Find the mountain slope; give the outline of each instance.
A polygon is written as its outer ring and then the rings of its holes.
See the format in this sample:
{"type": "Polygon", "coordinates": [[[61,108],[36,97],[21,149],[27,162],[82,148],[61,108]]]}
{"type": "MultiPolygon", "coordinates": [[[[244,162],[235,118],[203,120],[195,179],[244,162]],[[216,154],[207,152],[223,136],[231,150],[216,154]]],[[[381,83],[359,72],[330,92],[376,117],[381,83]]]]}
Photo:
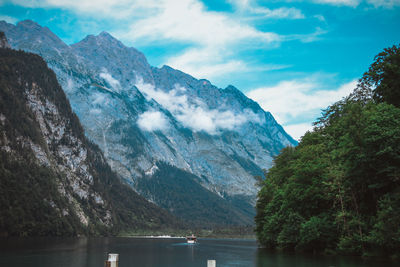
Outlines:
{"type": "MultiPolygon", "coordinates": [[[[262,175],[262,169],[269,169],[273,158],[284,146],[297,144],[274,119],[272,115],[232,86],[222,89],[216,87],[206,80],[197,80],[189,75],[169,67],[156,68],[149,65],[142,53],[133,48],[126,47],[119,41],[107,33],[103,32],[97,36],[89,36],[80,42],[69,46],[59,42],[55,35],[32,21],[24,21],[15,25],[0,22],[0,29],[10,35],[12,47],[40,54],[55,72],[59,81],[70,101],[73,109],[80,119],[88,137],[102,149],[107,161],[118,174],[139,193],[161,206],[168,201],[168,191],[148,191],[148,179],[157,184],[157,177],[168,176],[161,164],[167,164],[193,176],[185,176],[201,186],[223,202],[227,202],[226,208],[220,208],[217,213],[225,213],[232,214],[228,221],[246,225],[252,219],[253,207],[258,189],[253,175],[262,175]],[[239,212],[241,216],[234,216],[232,210],[239,212]]],[[[175,202],[186,201],[195,205],[194,200],[181,195],[175,202]]],[[[212,204],[208,203],[204,209],[212,209],[212,204]]],[[[213,223],[213,217],[209,217],[209,222],[213,223]]]]}
{"type": "MultiPolygon", "coordinates": [[[[165,211],[150,203],[138,195],[130,188],[122,183],[115,173],[111,170],[99,148],[87,140],[78,119],[71,109],[64,93],[58,83],[55,74],[47,68],[46,63],[37,55],[9,49],[3,44],[0,50],[0,215],[0,235],[58,235],[109,234],[123,230],[152,229],[182,226],[179,222],[165,211]]],[[[4,37],[0,43],[5,43],[4,37]]]]}

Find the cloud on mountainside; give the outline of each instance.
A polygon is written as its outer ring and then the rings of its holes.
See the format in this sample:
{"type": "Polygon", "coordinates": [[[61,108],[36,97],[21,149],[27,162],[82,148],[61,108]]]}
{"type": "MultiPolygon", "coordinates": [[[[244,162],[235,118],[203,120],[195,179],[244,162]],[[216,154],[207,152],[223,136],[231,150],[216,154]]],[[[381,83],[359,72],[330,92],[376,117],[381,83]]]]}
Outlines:
{"type": "Polygon", "coordinates": [[[169,123],[168,120],[164,114],[158,111],[147,111],[140,115],[139,116],[137,123],[140,128],[145,131],[155,131],[159,130],[161,131],[165,130],[169,127],[169,123]]]}
{"type": "MultiPolygon", "coordinates": [[[[334,28],[340,29],[348,23],[353,23],[353,18],[347,14],[354,14],[364,19],[363,26],[370,16],[366,13],[374,9],[386,12],[400,6],[400,0],[284,0],[278,1],[240,0],[231,0],[215,3],[197,0],[53,0],[0,0],[0,6],[6,7],[13,4],[20,7],[25,7],[25,15],[33,14],[35,8],[46,10],[45,14],[55,16],[46,20],[47,26],[52,25],[51,21],[64,22],[62,31],[75,33],[75,37],[98,30],[108,30],[124,42],[144,49],[149,58],[157,58],[157,64],[167,64],[199,78],[204,78],[225,84],[233,83],[245,90],[257,84],[262,87],[247,94],[259,99],[260,104],[275,116],[295,138],[299,137],[300,129],[307,129],[306,121],[312,121],[319,116],[323,103],[331,103],[338,100],[344,95],[336,94],[327,90],[321,90],[318,82],[302,79],[294,79],[280,82],[275,86],[261,86],[265,84],[274,84],[283,76],[276,73],[299,72],[310,69],[305,75],[309,76],[311,72],[326,71],[340,74],[340,81],[347,81],[355,76],[347,75],[335,66],[329,69],[311,64],[302,64],[321,54],[313,54],[305,60],[296,62],[296,57],[301,58],[304,50],[311,48],[313,43],[323,40],[331,48],[333,38],[335,46],[343,40],[351,47],[351,43],[360,45],[363,39],[370,40],[374,34],[349,36],[345,33],[336,32],[334,28]],[[302,100],[307,96],[315,99],[322,98],[321,104],[311,104],[302,100]],[[279,48],[286,49],[287,55],[278,58],[276,54],[279,48]],[[57,17],[60,13],[69,18],[72,26],[62,20],[63,16],[57,17]],[[273,104],[265,96],[268,92],[275,99],[273,104]],[[343,14],[341,18],[332,17],[332,13],[343,14]],[[301,104],[297,104],[291,96],[297,96],[301,104]],[[287,104],[288,112],[282,111],[283,104],[287,104]],[[298,50],[292,60],[286,58],[298,50]],[[279,90],[283,90],[287,94],[280,94],[279,90]],[[153,51],[163,51],[162,55],[153,51]],[[277,71],[286,68],[291,70],[277,71]],[[297,114],[303,114],[301,118],[297,114]]],[[[189,114],[175,110],[180,122],[189,128],[217,133],[220,129],[228,129],[240,124],[243,118],[237,115],[206,109],[201,106],[187,105],[193,111],[203,115],[196,126],[189,114]],[[222,114],[229,123],[225,126],[221,120],[222,114]]],[[[101,76],[112,88],[119,88],[111,76],[105,71],[101,76]]],[[[2,18],[9,22],[16,22],[15,13],[4,11],[2,18]]],[[[393,23],[384,22],[394,29],[393,23]]],[[[387,39],[381,35],[377,40],[387,39]]],[[[349,26],[349,31],[357,31],[349,26]]],[[[367,48],[363,53],[370,53],[367,48]]],[[[72,84],[68,88],[74,89],[72,84]]],[[[359,55],[356,61],[360,62],[359,55]]],[[[394,10],[391,15],[399,10],[394,10]]],[[[182,95],[176,94],[176,98],[182,95]]]]}
{"type": "Polygon", "coordinates": [[[324,90],[318,89],[323,83],[315,79],[296,80],[284,81],[275,86],[255,89],[245,93],[248,97],[259,103],[262,108],[271,112],[279,123],[281,123],[285,128],[295,139],[299,139],[301,135],[307,130],[312,129],[311,123],[293,123],[301,120],[310,121],[315,120],[320,114],[322,109],[346,96],[351,93],[356,86],[357,79],[347,83],[334,90],[324,90]]]}
{"type": "MultiPolygon", "coordinates": [[[[144,83],[142,79],[138,79],[135,86],[143,93],[148,100],[154,100],[170,112],[183,126],[191,129],[194,131],[204,131],[210,134],[218,134],[223,130],[233,130],[236,128],[249,121],[257,123],[262,123],[262,119],[251,111],[245,109],[242,113],[236,114],[229,110],[225,111],[214,109],[209,109],[206,104],[199,99],[192,99],[189,102],[187,95],[183,94],[187,89],[176,84],[175,89],[166,92],[157,89],[151,84],[144,83]]],[[[147,117],[143,117],[140,123],[138,122],[142,129],[146,129],[144,125],[146,119],[152,119],[148,115],[147,117]]],[[[151,127],[146,128],[150,131],[151,127]]],[[[161,121],[157,117],[156,120],[161,121]]],[[[155,117],[157,115],[151,114],[155,117]]]]}
{"type": "Polygon", "coordinates": [[[119,81],[113,77],[112,76],[106,69],[103,69],[101,73],[98,75],[102,78],[114,89],[117,91],[119,91],[121,86],[119,81]]]}

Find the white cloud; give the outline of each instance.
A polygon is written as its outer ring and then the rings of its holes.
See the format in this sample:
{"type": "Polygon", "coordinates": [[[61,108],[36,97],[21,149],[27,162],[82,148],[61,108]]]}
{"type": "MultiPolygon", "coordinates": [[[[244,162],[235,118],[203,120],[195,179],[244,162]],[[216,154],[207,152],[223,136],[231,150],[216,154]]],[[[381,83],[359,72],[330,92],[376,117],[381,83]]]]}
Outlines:
{"type": "Polygon", "coordinates": [[[328,4],[338,6],[343,6],[356,7],[360,4],[361,0],[312,0],[316,3],[324,4],[328,4]]]}
{"type": "Polygon", "coordinates": [[[98,75],[105,80],[115,91],[119,92],[121,87],[120,84],[120,82],[114,78],[112,76],[106,69],[103,69],[103,72],[102,72],[98,75]]]}
{"type": "Polygon", "coordinates": [[[160,1],[159,12],[153,15],[140,20],[131,25],[131,30],[127,35],[134,39],[146,37],[144,38],[151,40],[168,39],[206,46],[212,46],[236,43],[245,40],[249,42],[256,40],[260,42],[267,43],[275,41],[279,38],[277,34],[260,31],[248,25],[240,23],[227,14],[220,12],[207,11],[203,3],[196,0],[171,0],[167,1],[160,1]]]}
{"type": "Polygon", "coordinates": [[[313,128],[312,123],[298,123],[300,124],[295,124],[283,125],[284,128],[287,133],[296,140],[298,140],[299,141],[302,136],[308,131],[311,131],[313,128]]]}
{"type": "Polygon", "coordinates": [[[75,11],[79,13],[83,13],[90,14],[96,16],[106,16],[116,18],[125,18],[139,11],[146,11],[157,6],[157,1],[153,0],[95,0],[97,1],[89,0],[20,0],[10,0],[10,2],[21,6],[33,8],[45,8],[49,7],[54,8],[60,8],[67,9],[75,11]]]}
{"type": "Polygon", "coordinates": [[[197,78],[205,78],[210,79],[221,75],[226,73],[243,72],[248,70],[247,64],[240,60],[225,60],[223,57],[227,55],[222,56],[223,53],[220,53],[219,48],[207,47],[190,49],[186,51],[182,54],[168,59],[166,64],[175,68],[191,74],[193,76],[197,78]]]}
{"type": "Polygon", "coordinates": [[[228,73],[240,72],[246,69],[246,64],[242,60],[235,59],[235,55],[240,47],[269,47],[281,41],[281,36],[275,33],[261,31],[251,26],[236,19],[234,15],[221,12],[214,12],[206,10],[204,4],[197,0],[172,0],[168,1],[161,1],[158,11],[153,15],[139,20],[130,25],[130,31],[118,34],[124,39],[149,42],[163,40],[185,43],[190,45],[191,47],[179,54],[173,55],[167,59],[167,64],[197,77],[213,77],[228,73]]]}
{"type": "Polygon", "coordinates": [[[322,83],[311,78],[307,80],[300,80],[284,81],[275,86],[271,87],[259,88],[248,92],[246,95],[250,98],[259,103],[262,108],[271,112],[278,122],[296,131],[294,136],[299,136],[300,129],[304,129],[304,120],[311,122],[315,120],[320,115],[321,109],[325,108],[329,105],[341,99],[351,93],[356,86],[358,80],[354,80],[341,86],[334,90],[320,90],[321,85],[322,83]],[[298,126],[293,126],[295,124],[298,126]]]}
{"type": "Polygon", "coordinates": [[[190,100],[185,93],[186,89],[176,84],[175,89],[174,89],[167,92],[156,89],[153,85],[145,83],[139,78],[136,83],[136,87],[143,93],[148,100],[154,100],[170,112],[182,125],[195,131],[204,131],[210,134],[218,134],[223,130],[233,130],[238,127],[247,122],[252,121],[257,123],[261,123],[261,118],[249,110],[244,110],[242,113],[236,114],[229,110],[209,109],[208,106],[199,99],[191,97],[190,100]]]}
{"type": "Polygon", "coordinates": [[[158,111],[147,111],[143,113],[138,117],[137,123],[140,128],[145,131],[155,131],[159,130],[162,131],[168,128],[169,124],[167,119],[164,114],[158,111]]]}
{"type": "Polygon", "coordinates": [[[367,2],[375,7],[394,8],[392,7],[399,6],[400,6],[400,0],[368,0],[367,2]]]}
{"type": "Polygon", "coordinates": [[[259,15],[263,18],[286,19],[304,19],[305,17],[301,10],[291,7],[292,8],[282,7],[275,9],[271,9],[264,7],[259,6],[255,1],[243,0],[228,0],[240,13],[249,13],[252,15],[259,15]]]}

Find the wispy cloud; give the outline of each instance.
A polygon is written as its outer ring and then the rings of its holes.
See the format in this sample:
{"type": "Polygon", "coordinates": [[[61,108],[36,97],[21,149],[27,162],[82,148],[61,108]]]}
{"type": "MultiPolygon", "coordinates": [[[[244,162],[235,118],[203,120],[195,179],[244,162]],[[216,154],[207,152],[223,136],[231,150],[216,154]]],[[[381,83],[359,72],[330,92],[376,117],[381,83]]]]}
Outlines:
{"type": "Polygon", "coordinates": [[[239,13],[251,15],[257,15],[256,19],[257,18],[285,19],[304,19],[305,17],[301,10],[293,7],[281,7],[274,9],[272,9],[258,5],[256,1],[246,0],[229,0],[230,3],[236,8],[239,13]]]}
{"type": "Polygon", "coordinates": [[[274,9],[264,8],[255,8],[250,10],[254,13],[262,15],[262,17],[267,18],[277,18],[281,19],[285,18],[294,19],[304,19],[305,17],[301,10],[292,7],[292,8],[281,7],[281,8],[274,9]]]}
{"type": "Polygon", "coordinates": [[[400,6],[400,0],[367,0],[367,2],[377,8],[379,7],[388,8],[392,8],[396,6],[400,6]]]}
{"type": "Polygon", "coordinates": [[[176,84],[175,89],[174,89],[167,92],[157,89],[152,85],[145,83],[139,78],[136,83],[136,87],[143,93],[148,100],[152,99],[169,111],[183,126],[191,129],[194,131],[203,131],[213,135],[218,134],[224,130],[233,130],[236,128],[249,121],[258,123],[262,123],[262,119],[251,111],[247,110],[237,114],[230,110],[209,109],[207,105],[199,99],[191,97],[190,100],[185,93],[186,89],[176,84]]]}
{"type": "Polygon", "coordinates": [[[361,0],[313,0],[313,2],[321,4],[328,4],[338,6],[342,6],[357,7],[361,2],[361,0]]]}
{"type": "Polygon", "coordinates": [[[314,3],[323,4],[327,4],[337,6],[346,6],[350,7],[355,8],[359,6],[363,3],[366,5],[372,6],[376,8],[392,8],[396,6],[400,6],[400,0],[313,0],[314,3]]]}
{"type": "Polygon", "coordinates": [[[324,16],[320,14],[316,14],[318,15],[314,15],[313,17],[322,22],[326,22],[326,20],[324,16]]]}
{"type": "Polygon", "coordinates": [[[321,36],[327,33],[327,31],[322,29],[319,27],[317,27],[314,32],[307,34],[295,34],[287,35],[284,37],[285,41],[289,41],[298,40],[304,43],[309,43],[314,42],[321,39],[321,36]]]}
{"type": "Polygon", "coordinates": [[[241,60],[237,60],[233,59],[229,60],[226,59],[226,53],[220,53],[220,47],[212,48],[214,47],[206,47],[189,49],[184,52],[180,55],[174,56],[168,59],[167,60],[166,64],[173,67],[177,69],[183,70],[184,72],[189,73],[193,76],[197,78],[205,78],[209,79],[228,73],[243,72],[248,70],[247,64],[241,60]]]}

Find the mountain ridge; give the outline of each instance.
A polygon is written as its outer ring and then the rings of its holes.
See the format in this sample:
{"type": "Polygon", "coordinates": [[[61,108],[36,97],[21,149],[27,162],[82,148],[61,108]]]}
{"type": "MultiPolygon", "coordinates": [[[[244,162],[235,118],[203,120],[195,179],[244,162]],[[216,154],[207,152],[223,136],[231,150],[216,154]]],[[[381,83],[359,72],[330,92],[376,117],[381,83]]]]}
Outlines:
{"type": "MultiPolygon", "coordinates": [[[[205,79],[198,79],[166,65],[160,68],[151,67],[142,53],[133,48],[126,47],[119,40],[114,47],[105,44],[116,39],[110,35],[105,33],[96,36],[84,38],[85,42],[80,42],[66,47],[62,45],[56,47],[35,41],[30,46],[18,39],[29,35],[23,23],[15,26],[0,21],[0,30],[8,31],[12,36],[12,45],[16,48],[23,44],[22,49],[40,54],[56,73],[57,77],[69,99],[72,107],[80,119],[90,140],[99,145],[112,168],[116,172],[139,193],[146,194],[148,199],[159,199],[160,196],[149,196],[146,188],[141,188],[143,179],[156,174],[149,170],[159,169],[158,161],[192,174],[189,179],[195,179],[197,183],[213,194],[230,203],[232,209],[242,209],[241,213],[250,219],[258,188],[253,174],[262,174],[262,169],[267,169],[271,166],[273,157],[285,146],[297,144],[275,120],[271,114],[263,110],[259,105],[233,86],[222,89],[218,88],[205,79]],[[231,199],[245,199],[246,205],[242,205],[231,199]]],[[[162,199],[156,204],[165,203],[166,199],[162,199]]],[[[241,222],[246,225],[250,220],[246,219],[241,222]]],[[[32,36],[31,40],[38,40],[38,36],[32,36]]],[[[42,34],[47,32],[39,31],[34,34],[42,34]]],[[[228,211],[220,208],[219,213],[228,211]]],[[[182,200],[174,199],[178,203],[182,200]]]]}
{"type": "Polygon", "coordinates": [[[156,230],[168,227],[183,227],[182,223],[165,211],[147,201],[121,182],[117,175],[112,172],[99,148],[86,138],[78,118],[73,112],[65,95],[58,83],[54,72],[48,69],[43,59],[35,54],[12,50],[5,45],[0,50],[0,178],[0,236],[33,236],[50,235],[54,236],[101,235],[112,235],[124,230],[156,230]]]}

